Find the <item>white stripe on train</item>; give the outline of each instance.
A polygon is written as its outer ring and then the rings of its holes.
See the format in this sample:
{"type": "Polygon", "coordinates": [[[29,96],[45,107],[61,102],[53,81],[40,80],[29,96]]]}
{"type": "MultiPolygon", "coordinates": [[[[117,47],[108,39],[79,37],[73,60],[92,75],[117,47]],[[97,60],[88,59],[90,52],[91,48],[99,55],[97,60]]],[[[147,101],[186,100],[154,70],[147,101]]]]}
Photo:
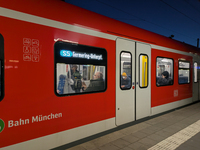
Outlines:
{"type": "MultiPolygon", "coordinates": [[[[88,29],[86,28],[73,25],[49,19],[33,15],[17,11],[1,7],[0,8],[0,16],[6,17],[23,21],[37,24],[55,28],[61,29],[65,30],[79,33],[93,36],[111,40],[116,40],[118,36],[113,35],[101,32],[94,29],[88,29]]],[[[192,56],[193,54],[174,49],[172,49],[156,45],[152,44],[150,44],[152,48],[160,50],[181,54],[192,56]]],[[[133,41],[135,41],[134,39],[133,41]]]]}

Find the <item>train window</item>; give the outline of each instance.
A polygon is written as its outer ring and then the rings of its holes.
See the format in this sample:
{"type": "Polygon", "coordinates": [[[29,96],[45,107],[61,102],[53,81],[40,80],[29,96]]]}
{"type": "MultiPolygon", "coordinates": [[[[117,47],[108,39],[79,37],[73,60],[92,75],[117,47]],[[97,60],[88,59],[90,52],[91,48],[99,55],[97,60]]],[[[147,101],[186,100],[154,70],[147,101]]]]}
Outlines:
{"type": "Polygon", "coordinates": [[[173,81],[174,63],[173,59],[169,58],[157,57],[156,60],[156,85],[159,86],[173,85],[173,81]]]}
{"type": "Polygon", "coordinates": [[[140,70],[139,73],[140,74],[139,77],[140,77],[139,79],[140,83],[139,81],[140,85],[139,83],[140,88],[144,88],[148,86],[148,56],[145,54],[141,54],[139,57],[139,65],[140,63],[139,70],[140,70]]]}
{"type": "Polygon", "coordinates": [[[0,71],[0,102],[4,97],[4,40],[2,35],[0,33],[0,68],[1,66],[0,71]]]}
{"type": "Polygon", "coordinates": [[[198,65],[197,67],[197,62],[194,62],[194,82],[197,83],[197,71],[198,65]]]}
{"type": "Polygon", "coordinates": [[[178,79],[179,83],[180,84],[185,84],[190,83],[190,62],[188,61],[179,60],[179,73],[178,71],[179,75],[179,81],[178,79]]]}
{"type": "Polygon", "coordinates": [[[55,47],[54,51],[55,55],[55,93],[59,96],[72,95],[88,93],[101,92],[105,91],[107,86],[107,71],[106,73],[107,67],[107,53],[105,49],[101,48],[93,47],[82,45],[65,42],[57,41],[59,42],[56,42],[54,47],[55,47]]]}
{"type": "Polygon", "coordinates": [[[132,74],[132,64],[131,59],[132,61],[132,56],[130,52],[121,52],[120,57],[121,62],[120,67],[120,71],[121,69],[120,74],[121,72],[120,79],[120,88],[123,90],[127,90],[131,88],[132,78],[131,80],[132,74]]]}

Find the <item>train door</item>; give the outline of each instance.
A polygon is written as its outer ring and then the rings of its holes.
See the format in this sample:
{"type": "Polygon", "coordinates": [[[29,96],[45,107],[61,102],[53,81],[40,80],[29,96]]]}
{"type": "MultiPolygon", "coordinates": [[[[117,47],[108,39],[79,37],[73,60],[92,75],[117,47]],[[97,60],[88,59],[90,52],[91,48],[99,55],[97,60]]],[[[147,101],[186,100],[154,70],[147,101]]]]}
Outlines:
{"type": "Polygon", "coordinates": [[[136,43],[136,104],[135,102],[136,108],[136,120],[139,119],[149,116],[150,116],[151,112],[151,67],[150,69],[151,63],[151,49],[150,45],[141,43],[136,43]]]}
{"type": "Polygon", "coordinates": [[[120,38],[116,39],[116,125],[120,125],[139,119],[150,116],[151,104],[150,80],[151,76],[150,68],[151,64],[151,49],[149,45],[141,43],[137,43],[133,41],[120,38]],[[123,80],[124,74],[130,80],[130,84],[126,83],[128,85],[124,88],[124,78],[123,80]]]}
{"type": "Polygon", "coordinates": [[[199,88],[198,73],[198,56],[194,56],[193,59],[193,102],[197,101],[199,98],[199,88]]]}
{"type": "Polygon", "coordinates": [[[126,40],[121,38],[117,38],[116,43],[116,125],[118,126],[135,120],[135,91],[134,87],[135,81],[135,43],[134,41],[126,40]],[[122,73],[126,78],[127,76],[126,81],[130,80],[129,81],[129,85],[128,83],[125,87],[122,73]]]}

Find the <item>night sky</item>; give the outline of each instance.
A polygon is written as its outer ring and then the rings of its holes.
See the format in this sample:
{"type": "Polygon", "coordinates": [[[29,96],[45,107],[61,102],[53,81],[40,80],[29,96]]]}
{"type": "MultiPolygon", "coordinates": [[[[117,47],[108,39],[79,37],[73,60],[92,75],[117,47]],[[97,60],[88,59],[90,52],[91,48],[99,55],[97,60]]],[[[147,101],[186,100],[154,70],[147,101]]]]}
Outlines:
{"type": "Polygon", "coordinates": [[[174,39],[197,47],[197,38],[200,38],[200,0],[65,0],[65,2],[81,7],[86,9],[103,15],[138,27],[169,37],[170,35],[174,35],[174,39]]]}

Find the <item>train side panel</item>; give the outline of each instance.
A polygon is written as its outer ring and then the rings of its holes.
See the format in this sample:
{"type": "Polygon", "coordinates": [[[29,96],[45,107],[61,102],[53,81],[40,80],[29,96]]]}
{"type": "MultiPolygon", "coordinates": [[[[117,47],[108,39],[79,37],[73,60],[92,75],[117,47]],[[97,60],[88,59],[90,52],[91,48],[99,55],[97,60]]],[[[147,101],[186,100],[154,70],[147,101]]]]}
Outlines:
{"type": "MultiPolygon", "coordinates": [[[[152,74],[151,83],[152,81],[151,92],[152,92],[151,99],[152,115],[155,114],[163,112],[192,102],[193,90],[193,57],[189,54],[181,54],[180,50],[179,53],[170,52],[170,48],[169,51],[165,51],[156,49],[153,49],[152,52],[152,66],[151,66],[153,71],[151,72],[152,74]],[[173,71],[172,73],[173,81],[172,85],[162,86],[158,86],[156,80],[156,76],[157,70],[159,67],[157,63],[156,64],[156,59],[160,57],[163,58],[167,58],[173,60],[173,71]],[[179,60],[186,60],[190,62],[190,68],[189,83],[184,84],[180,84],[179,81],[180,81],[179,76],[179,60]]],[[[166,66],[169,67],[169,65],[166,66]]]]}
{"type": "Polygon", "coordinates": [[[21,149],[29,147],[29,149],[48,149],[75,141],[116,127],[116,79],[116,69],[119,64],[116,64],[116,39],[120,37],[136,43],[139,42],[144,42],[152,47],[151,52],[151,69],[151,82],[150,86],[151,96],[151,115],[157,114],[192,102],[193,93],[193,55],[188,52],[197,52],[195,48],[151,32],[119,22],[114,20],[68,4],[55,0],[46,0],[15,1],[12,2],[0,0],[0,9],[2,12],[0,15],[0,33],[4,39],[4,87],[5,95],[3,99],[0,103],[0,126],[3,120],[5,126],[3,130],[0,129],[0,148],[4,149],[21,149]],[[57,69],[55,63],[54,48],[56,41],[61,41],[86,46],[105,49],[107,54],[106,69],[106,90],[103,92],[97,92],[85,94],[59,95],[57,92],[56,73],[57,69]],[[173,64],[173,84],[166,86],[158,86],[157,83],[157,64],[157,58],[166,58],[172,60],[173,64]],[[179,60],[190,62],[189,82],[186,84],[179,84],[179,60]]]}
{"type": "Polygon", "coordinates": [[[1,21],[5,23],[0,25],[1,33],[4,38],[5,66],[5,96],[0,104],[1,110],[0,114],[1,118],[5,123],[5,128],[1,134],[0,138],[1,140],[0,147],[3,147],[43,136],[71,129],[77,127],[108,119],[115,117],[115,91],[113,90],[115,85],[115,59],[111,56],[115,54],[115,42],[101,38],[85,35],[48,27],[7,18],[1,16],[1,21]],[[54,44],[56,39],[63,39],[76,42],[82,44],[97,47],[104,47],[107,51],[107,90],[104,92],[79,95],[59,97],[56,96],[54,92],[54,44]]]}

